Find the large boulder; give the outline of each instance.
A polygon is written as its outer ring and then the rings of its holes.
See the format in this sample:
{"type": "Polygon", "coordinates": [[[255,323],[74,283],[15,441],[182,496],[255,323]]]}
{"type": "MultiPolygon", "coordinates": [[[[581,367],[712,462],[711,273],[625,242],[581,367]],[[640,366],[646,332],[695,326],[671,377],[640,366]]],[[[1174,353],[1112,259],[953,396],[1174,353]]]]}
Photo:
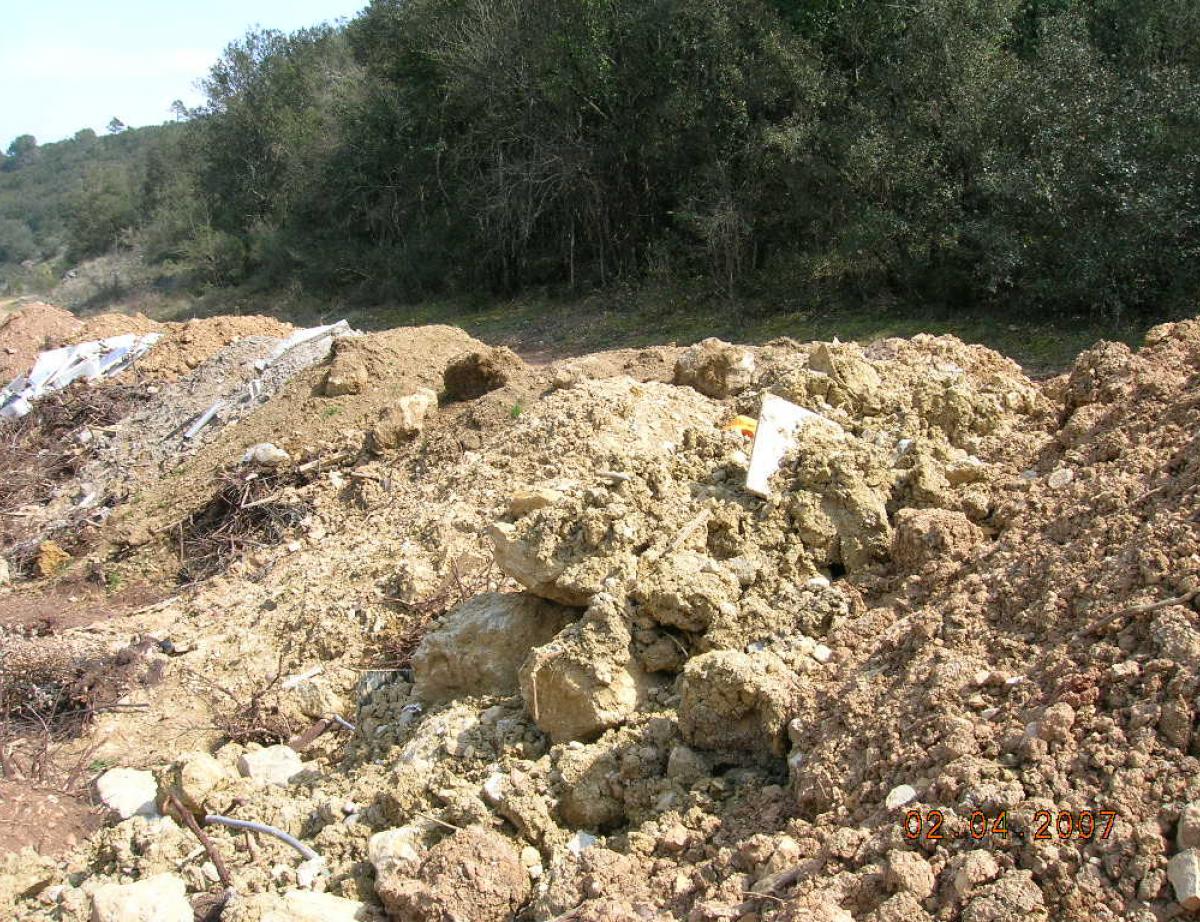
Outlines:
{"type": "Polygon", "coordinates": [[[679,727],[685,741],[699,749],[729,751],[768,752],[778,757],[785,753],[786,727],[798,693],[798,681],[794,673],[774,654],[767,652],[751,654],[720,649],[690,659],[683,672],[680,686],[679,727]]]}
{"type": "Polygon", "coordinates": [[[502,696],[515,694],[518,689],[518,670],[533,648],[547,643],[577,616],[579,612],[528,594],[485,593],[469,600],[448,613],[440,624],[425,637],[413,656],[414,693],[420,700],[431,703],[472,695],[502,696]]]}
{"type": "Polygon", "coordinates": [[[721,399],[741,393],[752,383],[755,367],[754,355],[744,347],[735,346],[716,338],[709,338],[685,350],[676,362],[674,373],[674,384],[682,386],[690,386],[706,396],[721,399]]]}
{"type": "Polygon", "coordinates": [[[386,870],[376,878],[376,892],[391,917],[409,922],[448,922],[452,920],[470,920],[474,922],[509,922],[529,899],[531,888],[529,875],[515,846],[501,834],[481,826],[470,826],[434,845],[416,873],[397,868],[386,870]]]}
{"type": "Polygon", "coordinates": [[[520,691],[526,706],[538,727],[555,742],[594,739],[605,730],[620,724],[636,709],[646,680],[630,653],[631,635],[613,599],[602,593],[582,620],[568,627],[546,645],[534,649],[520,669],[520,691]]]}
{"type": "Polygon", "coordinates": [[[127,885],[111,884],[98,887],[93,895],[93,922],[193,922],[193,909],[186,896],[186,887],[183,880],[172,874],[160,874],[127,885]]]}

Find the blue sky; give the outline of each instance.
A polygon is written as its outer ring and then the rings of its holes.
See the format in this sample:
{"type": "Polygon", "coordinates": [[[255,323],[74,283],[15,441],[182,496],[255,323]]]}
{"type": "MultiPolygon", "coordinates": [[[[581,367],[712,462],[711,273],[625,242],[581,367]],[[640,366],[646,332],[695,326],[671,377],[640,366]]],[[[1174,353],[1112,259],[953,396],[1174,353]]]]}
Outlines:
{"type": "Polygon", "coordinates": [[[133,127],[169,121],[171,101],[179,99],[192,106],[201,100],[195,85],[226,46],[253,26],[289,31],[321,22],[353,17],[368,0],[129,0],[30,0],[6,4],[0,27],[0,146],[5,148],[16,135],[30,133],[41,142],[61,140],[88,126],[101,133],[114,115],[133,127]]]}

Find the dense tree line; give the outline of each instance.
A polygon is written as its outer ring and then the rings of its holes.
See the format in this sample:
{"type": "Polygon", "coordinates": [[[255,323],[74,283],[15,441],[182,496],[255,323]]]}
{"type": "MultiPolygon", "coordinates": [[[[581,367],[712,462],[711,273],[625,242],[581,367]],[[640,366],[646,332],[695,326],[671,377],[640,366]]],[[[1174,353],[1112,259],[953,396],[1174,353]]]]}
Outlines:
{"type": "MultiPolygon", "coordinates": [[[[1189,0],[743,0],[374,0],[354,21],[287,35],[260,31],[230,46],[205,83],[206,102],[178,129],[156,137],[124,189],[115,176],[91,180],[101,212],[135,227],[152,259],[180,261],[209,283],[291,282],[382,297],[418,297],[437,292],[546,286],[579,291],[637,279],[703,280],[716,288],[858,304],[993,304],[1004,311],[1105,312],[1168,310],[1191,303],[1200,281],[1200,6],[1189,0]],[[135,216],[121,213],[106,196],[131,201],[135,216]]],[[[81,230],[84,243],[113,237],[108,219],[81,230]]]]}

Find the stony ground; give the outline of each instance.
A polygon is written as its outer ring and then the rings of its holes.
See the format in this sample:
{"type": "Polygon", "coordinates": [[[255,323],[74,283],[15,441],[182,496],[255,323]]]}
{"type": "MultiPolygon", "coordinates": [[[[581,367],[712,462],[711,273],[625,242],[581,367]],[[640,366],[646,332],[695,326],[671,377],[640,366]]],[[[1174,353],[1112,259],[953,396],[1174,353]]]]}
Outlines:
{"type": "Polygon", "coordinates": [[[880,341],[869,346],[779,340],[751,349],[721,343],[607,353],[533,366],[445,326],[341,337],[327,354],[298,361],[258,399],[185,446],[176,433],[214,396],[245,387],[255,358],[288,331],[244,318],[203,332],[204,354],[188,362],[180,329],[120,381],[80,389],[27,423],[19,438],[59,479],[11,498],[3,533],[12,583],[0,596],[1,816],[14,828],[43,815],[48,835],[0,835],[0,917],[26,919],[725,920],[1167,920],[1200,907],[1200,735],[1195,735],[1200,564],[1197,524],[1200,320],[1154,328],[1140,351],[1101,342],[1060,377],[1033,382],[1009,359],[945,336],[880,341]],[[728,422],[757,414],[767,393],[820,413],[826,422],[803,428],[762,500],[744,489],[752,442],[728,422]],[[229,827],[211,816],[266,824],[295,838],[303,853],[271,835],[229,827]],[[105,402],[106,389],[137,386],[136,405],[105,402]],[[74,406],[124,413],[93,427],[74,406]]]}

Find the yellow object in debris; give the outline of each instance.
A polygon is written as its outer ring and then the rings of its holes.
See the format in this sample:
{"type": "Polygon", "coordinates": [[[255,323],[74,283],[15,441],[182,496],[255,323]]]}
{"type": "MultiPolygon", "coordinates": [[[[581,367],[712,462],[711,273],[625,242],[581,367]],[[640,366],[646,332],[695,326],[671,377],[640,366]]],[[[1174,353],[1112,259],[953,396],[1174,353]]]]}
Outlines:
{"type": "Polygon", "coordinates": [[[754,438],[757,430],[758,422],[753,418],[742,415],[739,415],[722,428],[726,431],[732,431],[739,432],[747,438],[754,438]]]}

